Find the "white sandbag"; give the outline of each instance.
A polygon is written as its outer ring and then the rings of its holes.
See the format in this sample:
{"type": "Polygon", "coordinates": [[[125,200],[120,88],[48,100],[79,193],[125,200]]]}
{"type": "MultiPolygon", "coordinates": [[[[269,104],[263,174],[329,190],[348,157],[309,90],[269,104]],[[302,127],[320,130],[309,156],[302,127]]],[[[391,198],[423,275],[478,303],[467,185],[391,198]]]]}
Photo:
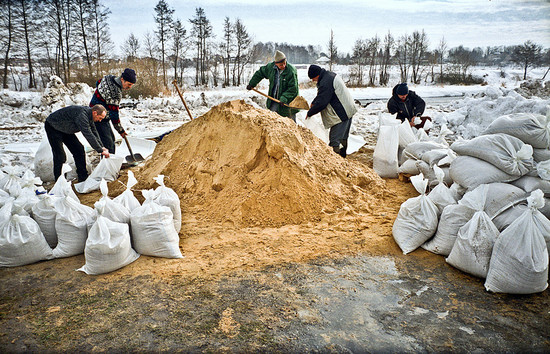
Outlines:
{"type": "Polygon", "coordinates": [[[96,221],[90,229],[85,247],[85,265],[77,270],[90,275],[102,274],[111,272],[121,268],[133,262],[139,258],[139,254],[134,251],[131,246],[129,227],[128,223],[123,223],[115,222],[104,216],[105,208],[105,203],[95,202],[95,208],[99,215],[96,221]]]}
{"type": "Polygon", "coordinates": [[[432,150],[439,149],[446,149],[447,147],[441,144],[431,141],[420,141],[409,144],[404,150],[403,153],[407,158],[412,158],[418,160],[422,160],[423,155],[427,152],[432,150]]]}
{"type": "Polygon", "coordinates": [[[523,214],[528,207],[527,204],[518,204],[507,209],[495,216],[492,220],[497,229],[501,232],[507,228],[511,224],[519,217],[523,214]]]}
{"type": "Polygon", "coordinates": [[[433,253],[448,256],[453,248],[459,229],[463,226],[472,218],[475,211],[464,205],[460,204],[451,204],[444,208],[441,214],[435,235],[421,246],[424,249],[433,253]]]}
{"type": "Polygon", "coordinates": [[[437,164],[440,167],[449,167],[454,159],[456,159],[458,156],[454,151],[449,148],[447,150],[447,155],[438,161],[437,164]]]}
{"type": "Polygon", "coordinates": [[[55,227],[55,221],[57,214],[55,207],[56,199],[62,198],[47,194],[43,194],[40,198],[39,202],[35,204],[32,208],[32,218],[36,221],[40,228],[47,242],[52,249],[55,248],[58,242],[57,239],[57,233],[55,227]]]}
{"type": "MultiPolygon", "coordinates": [[[[429,164],[422,160],[415,162],[420,172],[428,179],[429,183],[429,187],[432,188],[436,186],[439,182],[435,174],[434,170],[429,164]]],[[[453,181],[450,176],[448,167],[441,167],[440,169],[442,170],[444,175],[443,182],[447,185],[453,184],[453,181]]]]}
{"type": "Polygon", "coordinates": [[[175,229],[179,233],[181,226],[182,217],[181,214],[181,209],[179,197],[174,190],[170,188],[165,186],[164,181],[164,175],[159,175],[153,179],[160,185],[155,189],[155,193],[153,199],[160,205],[164,206],[168,206],[171,210],[173,214],[173,220],[175,229]]]}
{"type": "Polygon", "coordinates": [[[438,208],[426,194],[425,195],[428,181],[421,174],[416,176],[411,177],[411,182],[415,188],[420,194],[420,196],[409,199],[402,204],[392,228],[393,237],[405,255],[413,251],[434,235],[438,224],[438,208]]]}
{"type": "Polygon", "coordinates": [[[69,172],[72,168],[67,164],[62,165],[62,172],[60,176],[57,180],[52,188],[48,193],[56,196],[61,197],[69,196],[70,197],[77,202],[80,203],[80,201],[75,193],[72,188],[71,183],[64,177],[65,173],[69,172]]]}
{"type": "Polygon", "coordinates": [[[482,190],[487,189],[484,210],[490,218],[492,218],[511,207],[519,204],[525,202],[528,195],[521,189],[506,183],[493,183],[485,185],[481,185],[472,191],[468,192],[464,196],[458,203],[466,204],[470,198],[475,199],[477,198],[476,193],[486,193],[482,190]]]}
{"type": "Polygon", "coordinates": [[[538,189],[542,191],[546,197],[550,197],[550,181],[544,180],[540,178],[536,177],[528,176],[524,176],[520,178],[509,183],[523,190],[527,193],[530,193],[538,189]]]}
{"type": "Polygon", "coordinates": [[[462,198],[467,191],[467,189],[463,187],[456,183],[452,183],[450,187],[449,188],[453,195],[455,200],[458,201],[462,198]]]}
{"type": "Polygon", "coordinates": [[[550,160],[546,160],[548,161],[543,161],[536,164],[536,168],[537,176],[546,181],[550,181],[550,160]]]}
{"type": "Polygon", "coordinates": [[[128,179],[125,191],[118,196],[113,199],[114,202],[122,205],[128,209],[131,212],[137,208],[141,205],[139,201],[135,196],[131,188],[138,183],[132,171],[128,171],[128,179]]]}
{"type": "Polygon", "coordinates": [[[398,174],[398,165],[399,129],[399,125],[384,125],[379,127],[378,137],[373,156],[373,169],[381,178],[397,178],[398,174]]]}
{"type": "Polygon", "coordinates": [[[525,143],[530,145],[534,148],[541,149],[546,149],[550,147],[550,136],[549,117],[537,114],[529,113],[516,113],[499,117],[492,122],[483,133],[484,135],[502,133],[510,135],[518,138],[525,143]]]}
{"type": "Polygon", "coordinates": [[[534,168],[534,161],[532,157],[533,149],[530,145],[523,143],[519,138],[504,134],[493,134],[489,135],[484,135],[468,140],[455,141],[450,148],[459,155],[475,157],[489,163],[508,174],[519,177],[524,175],[534,168]]]}
{"type": "Polygon", "coordinates": [[[135,209],[131,215],[131,227],[134,247],[137,252],[144,255],[169,258],[183,258],[179,246],[179,237],[174,225],[172,212],[169,207],[159,205],[153,199],[155,191],[151,190],[142,191],[145,198],[143,205],[135,209]]]}
{"type": "Polygon", "coordinates": [[[96,204],[96,212],[99,208],[101,211],[101,215],[115,222],[119,223],[123,223],[130,224],[130,212],[125,206],[115,202],[110,198],[108,196],[108,188],[107,183],[103,178],[100,183],[100,188],[102,196],[96,204]]]}
{"type": "MultiPolygon", "coordinates": [[[[34,174],[40,178],[44,182],[54,182],[53,161],[53,157],[52,153],[51,148],[47,139],[44,139],[40,144],[36,152],[34,159],[34,174]]],[[[76,168],[72,154],[64,144],[63,146],[67,159],[66,164],[72,167],[68,172],[67,179],[73,179],[77,177],[76,172],[76,168]]],[[[86,155],[86,161],[88,171],[89,169],[88,160],[86,155]]]]}
{"type": "Polygon", "coordinates": [[[546,148],[548,149],[533,149],[533,158],[536,163],[544,161],[550,160],[550,149],[546,148]]]}
{"type": "MultiPolygon", "coordinates": [[[[544,201],[545,199],[545,205],[541,208],[539,210],[546,218],[550,219],[550,198],[546,198],[545,196],[544,201]]],[[[549,249],[550,251],[550,246],[549,249]]]]}
{"type": "Polygon", "coordinates": [[[80,193],[88,193],[95,190],[99,190],[101,180],[103,179],[109,182],[116,180],[123,162],[124,158],[113,155],[108,158],[102,158],[100,162],[88,177],[85,181],[75,184],[75,190],[80,193]]]}
{"type": "Polygon", "coordinates": [[[436,164],[442,159],[448,156],[448,148],[442,149],[444,148],[438,148],[440,149],[435,149],[425,152],[422,156],[422,160],[429,164],[430,166],[434,166],[436,164]]]}
{"type": "Polygon", "coordinates": [[[63,198],[55,203],[55,208],[57,212],[55,223],[55,228],[57,233],[58,243],[56,247],[53,251],[54,257],[58,258],[74,256],[83,253],[89,229],[95,220],[95,211],[91,208],[73,200],[70,196],[63,198]]]}
{"type": "Polygon", "coordinates": [[[297,117],[298,122],[302,124],[308,129],[317,137],[322,140],[325,144],[329,144],[329,129],[326,129],[322,123],[322,119],[320,115],[316,115],[307,119],[302,119],[299,117],[297,117]]]}
{"type": "Polygon", "coordinates": [[[498,182],[511,182],[519,178],[516,176],[509,175],[493,165],[487,162],[477,158],[469,156],[459,156],[451,163],[450,170],[450,176],[453,181],[470,190],[474,189],[480,185],[498,182]]]}
{"type": "Polygon", "coordinates": [[[31,217],[26,214],[21,206],[17,206],[13,200],[4,205],[0,210],[0,267],[11,267],[24,265],[34,263],[43,260],[53,259],[52,250],[46,241],[37,223],[31,217]]]}
{"type": "Polygon", "coordinates": [[[406,120],[399,124],[398,132],[399,136],[399,146],[403,148],[405,148],[409,144],[418,141],[412,129],[408,120],[406,120]]]}
{"type": "Polygon", "coordinates": [[[548,268],[549,264],[548,243],[550,239],[550,221],[543,216],[537,209],[544,205],[543,193],[535,190],[528,199],[528,209],[520,217],[504,230],[495,242],[485,285],[486,291],[516,294],[530,294],[544,291],[548,285],[548,268]]]}
{"type": "Polygon", "coordinates": [[[465,272],[481,278],[485,278],[487,274],[493,246],[499,234],[498,230],[484,210],[488,189],[484,188],[481,193],[476,194],[477,198],[463,202],[466,206],[475,211],[471,219],[463,226],[459,229],[457,237],[453,247],[449,255],[446,259],[447,263],[465,272]]]}
{"type": "Polygon", "coordinates": [[[408,159],[402,163],[398,169],[398,173],[402,173],[412,175],[416,175],[420,173],[420,171],[416,164],[417,160],[412,159],[408,159]]]}
{"type": "Polygon", "coordinates": [[[437,166],[433,166],[434,171],[438,184],[429,192],[428,196],[434,203],[438,208],[438,214],[439,216],[447,205],[458,203],[452,191],[448,188],[444,182],[445,175],[442,169],[437,166]]]}
{"type": "MultiPolygon", "coordinates": [[[[2,175],[0,179],[0,189],[11,194],[10,190],[18,190],[21,188],[19,180],[20,180],[19,173],[18,169],[13,166],[4,166],[3,169],[5,171],[2,175]]],[[[17,194],[12,196],[17,197],[17,194]]]]}

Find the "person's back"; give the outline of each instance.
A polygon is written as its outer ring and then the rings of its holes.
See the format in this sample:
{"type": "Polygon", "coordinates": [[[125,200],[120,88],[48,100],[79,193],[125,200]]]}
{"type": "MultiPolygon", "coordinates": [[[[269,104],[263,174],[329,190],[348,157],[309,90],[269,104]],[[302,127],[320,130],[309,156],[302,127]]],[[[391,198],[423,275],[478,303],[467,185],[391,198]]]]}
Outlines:
{"type": "Polygon", "coordinates": [[[50,114],[46,120],[49,124],[57,130],[67,134],[73,134],[82,130],[82,125],[86,125],[90,126],[93,122],[91,116],[92,109],[89,107],[73,105],[62,108],[50,114]]]}

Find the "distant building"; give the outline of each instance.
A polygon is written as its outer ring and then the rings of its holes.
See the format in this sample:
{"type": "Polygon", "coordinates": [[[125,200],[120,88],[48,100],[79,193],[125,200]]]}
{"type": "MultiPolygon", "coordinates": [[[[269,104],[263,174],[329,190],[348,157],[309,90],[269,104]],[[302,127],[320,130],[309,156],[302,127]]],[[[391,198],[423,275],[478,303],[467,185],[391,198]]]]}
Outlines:
{"type": "Polygon", "coordinates": [[[326,64],[330,62],[330,59],[329,58],[325,56],[322,56],[315,61],[318,64],[322,65],[326,64]]]}

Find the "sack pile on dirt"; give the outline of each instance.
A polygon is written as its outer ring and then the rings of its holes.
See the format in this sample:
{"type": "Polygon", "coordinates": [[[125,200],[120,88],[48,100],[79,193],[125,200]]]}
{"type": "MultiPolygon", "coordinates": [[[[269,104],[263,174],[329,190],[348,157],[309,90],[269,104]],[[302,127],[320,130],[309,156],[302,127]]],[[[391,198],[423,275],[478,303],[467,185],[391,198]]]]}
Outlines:
{"type": "Polygon", "coordinates": [[[128,189],[113,200],[108,197],[107,181],[101,179],[100,186],[102,197],[92,208],[82,204],[72,189],[71,184],[64,176],[70,167],[64,164],[61,175],[48,194],[39,186],[41,182],[28,170],[21,178],[14,168],[0,175],[0,266],[9,267],[24,265],[39,261],[85,254],[86,263],[80,270],[90,274],[102,274],[124,267],[137,259],[140,254],[170,258],[182,258],[176,225],[181,225],[181,214],[178,214],[179,221],[175,221],[172,209],[179,205],[176,194],[162,184],[163,176],[156,176],[160,187],[142,192],[148,196],[145,205],[140,204],[130,188],[138,182],[129,170],[128,189]]]}
{"type": "Polygon", "coordinates": [[[401,165],[414,175],[410,180],[421,195],[403,203],[393,227],[393,237],[405,254],[419,247],[447,257],[446,261],[458,269],[478,277],[486,279],[485,286],[488,291],[521,294],[541,292],[547,288],[548,277],[550,240],[550,111],[547,116],[532,114],[516,114],[499,117],[493,121],[482,135],[470,140],[460,140],[447,147],[440,141],[412,141],[403,149],[404,161],[401,165]],[[418,167],[418,174],[413,170],[410,166],[418,167]]]}
{"type": "Polygon", "coordinates": [[[190,208],[196,208],[206,220],[231,223],[240,226],[278,226],[319,220],[324,212],[334,212],[346,207],[352,210],[370,210],[375,207],[377,198],[387,192],[384,182],[368,167],[342,158],[307,129],[297,125],[291,120],[265,110],[255,108],[241,100],[228,102],[218,105],[202,116],[173,131],[157,144],[155,151],[142,168],[137,172],[143,188],[149,188],[148,181],[159,174],[166,175],[165,183],[176,192],[183,204],[190,208]]]}

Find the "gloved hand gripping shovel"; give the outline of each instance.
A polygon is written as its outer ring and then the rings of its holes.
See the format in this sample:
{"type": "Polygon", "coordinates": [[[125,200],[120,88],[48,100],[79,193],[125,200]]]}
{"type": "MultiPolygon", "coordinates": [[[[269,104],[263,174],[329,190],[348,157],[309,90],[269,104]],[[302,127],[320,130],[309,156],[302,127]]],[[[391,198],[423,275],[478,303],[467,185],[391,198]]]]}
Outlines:
{"type": "Polygon", "coordinates": [[[270,96],[267,95],[262,92],[253,88],[250,90],[252,90],[276,102],[283,105],[293,109],[304,110],[309,110],[309,105],[305,99],[301,96],[297,96],[293,101],[288,104],[283,103],[279,100],[270,96]]]}

